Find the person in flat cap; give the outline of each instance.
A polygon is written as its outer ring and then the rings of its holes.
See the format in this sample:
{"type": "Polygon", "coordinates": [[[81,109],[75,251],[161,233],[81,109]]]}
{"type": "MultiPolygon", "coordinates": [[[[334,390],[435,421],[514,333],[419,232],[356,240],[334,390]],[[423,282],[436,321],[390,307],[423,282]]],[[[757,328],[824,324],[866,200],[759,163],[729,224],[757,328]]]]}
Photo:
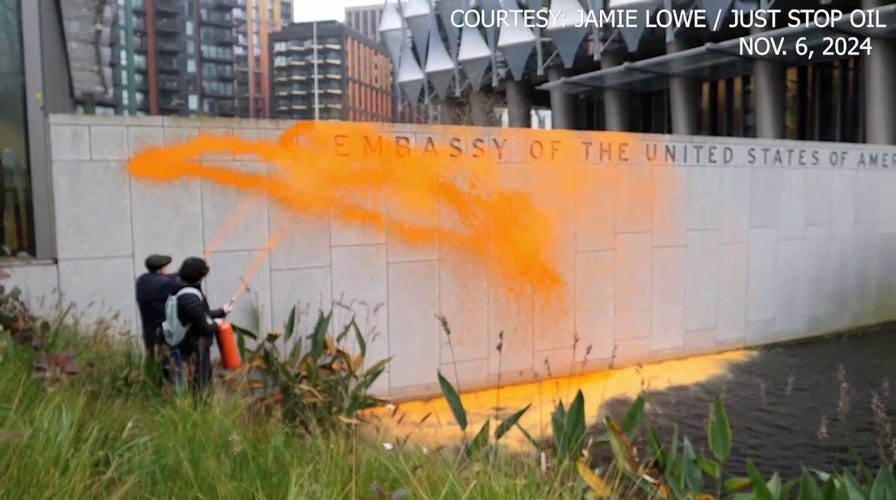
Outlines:
{"type": "Polygon", "coordinates": [[[176,273],[167,274],[167,267],[172,261],[171,256],[154,254],[145,259],[146,272],[136,279],[136,294],[142,326],[142,335],[147,354],[148,365],[155,360],[155,348],[161,341],[160,329],[165,317],[165,304],[177,277],[176,273]]]}

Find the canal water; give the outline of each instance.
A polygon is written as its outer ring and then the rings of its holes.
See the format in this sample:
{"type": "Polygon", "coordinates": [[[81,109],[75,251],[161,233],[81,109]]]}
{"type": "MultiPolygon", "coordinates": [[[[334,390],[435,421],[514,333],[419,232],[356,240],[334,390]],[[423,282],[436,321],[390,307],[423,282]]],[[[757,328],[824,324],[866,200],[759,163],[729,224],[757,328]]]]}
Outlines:
{"type": "MultiPolygon", "coordinates": [[[[731,459],[725,469],[728,474],[745,475],[747,458],[751,459],[766,477],[776,470],[786,479],[798,476],[804,467],[832,470],[856,465],[859,457],[868,467],[876,469],[881,464],[881,453],[892,461],[896,455],[896,385],[896,349],[896,325],[855,333],[760,349],[758,355],[730,366],[729,374],[688,386],[676,386],[660,391],[646,391],[646,418],[667,439],[671,438],[673,425],[678,425],[679,435],[687,435],[698,451],[705,456],[710,456],[705,436],[706,422],[715,394],[722,394],[731,425],[734,442],[731,459]]],[[[631,399],[615,399],[607,402],[607,410],[620,419],[631,402],[631,399]]]]}

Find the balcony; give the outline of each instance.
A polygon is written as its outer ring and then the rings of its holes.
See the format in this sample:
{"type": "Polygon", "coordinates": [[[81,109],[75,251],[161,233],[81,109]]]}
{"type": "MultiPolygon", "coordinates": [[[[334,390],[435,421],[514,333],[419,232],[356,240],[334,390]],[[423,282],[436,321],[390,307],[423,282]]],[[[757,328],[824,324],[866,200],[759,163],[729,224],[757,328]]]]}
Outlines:
{"type": "Polygon", "coordinates": [[[231,28],[233,27],[233,17],[223,14],[208,14],[201,17],[202,24],[207,24],[231,28]]]}
{"type": "Polygon", "coordinates": [[[171,41],[160,41],[156,43],[157,50],[162,53],[180,53],[182,45],[179,43],[171,41]]]}
{"type": "Polygon", "coordinates": [[[181,86],[179,81],[175,78],[169,77],[160,77],[157,82],[159,90],[168,92],[175,91],[179,91],[181,86]]]}
{"type": "Polygon", "coordinates": [[[160,19],[155,23],[155,27],[156,31],[160,32],[171,33],[179,33],[183,29],[184,25],[178,19],[174,18],[170,18],[166,19],[160,19]]]}
{"type": "Polygon", "coordinates": [[[183,7],[181,4],[174,0],[156,0],[152,3],[158,11],[162,12],[178,14],[182,11],[183,7]]]}
{"type": "Polygon", "coordinates": [[[185,101],[177,96],[173,96],[171,97],[164,97],[159,100],[158,104],[160,109],[170,111],[180,111],[184,106],[186,104],[185,101]]]}
{"type": "Polygon", "coordinates": [[[204,74],[202,78],[206,79],[224,81],[232,81],[236,79],[235,75],[231,72],[222,72],[208,75],[204,74]]]}
{"type": "Polygon", "coordinates": [[[234,61],[233,53],[219,53],[212,51],[203,51],[202,56],[203,60],[212,61],[223,62],[227,62],[229,63],[234,61]]]}
{"type": "Polygon", "coordinates": [[[220,10],[225,11],[230,11],[235,8],[240,6],[238,4],[235,0],[202,0],[200,4],[202,8],[203,7],[207,8],[220,10]]]}
{"type": "Polygon", "coordinates": [[[180,67],[177,60],[172,58],[159,58],[157,61],[157,70],[161,72],[180,72],[180,67]]]}

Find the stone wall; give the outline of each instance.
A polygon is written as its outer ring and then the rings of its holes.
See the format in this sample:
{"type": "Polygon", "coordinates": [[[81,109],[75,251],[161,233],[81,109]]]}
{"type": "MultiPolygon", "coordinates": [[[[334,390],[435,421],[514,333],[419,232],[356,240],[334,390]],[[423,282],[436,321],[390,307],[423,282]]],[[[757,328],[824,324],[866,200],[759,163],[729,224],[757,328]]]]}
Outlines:
{"type": "MultiPolygon", "coordinates": [[[[210,257],[209,294],[213,303],[225,302],[275,226],[288,221],[290,231],[250,280],[251,291],[263,308],[262,329],[280,328],[293,304],[311,313],[335,300],[349,304],[382,333],[371,343],[371,357],[395,356],[377,391],[397,397],[438,393],[436,369],[453,374],[451,354],[434,315],[444,313],[452,323],[454,351],[463,390],[492,385],[501,370],[501,382],[525,380],[577,371],[688,355],[813,335],[895,318],[896,312],[896,150],[855,145],[694,137],[636,136],[659,144],[659,158],[625,157],[619,186],[612,194],[585,186],[570,204],[574,220],[560,267],[569,290],[569,314],[548,320],[536,305],[522,306],[507,301],[487,269],[437,247],[410,249],[387,234],[349,227],[337,222],[292,215],[262,197],[247,206],[231,237],[223,240],[210,257]],[[630,187],[640,181],[669,188],[646,205],[630,187]],[[662,159],[665,146],[679,149],[674,163],[662,159]],[[495,350],[500,330],[506,332],[502,355],[495,350]],[[376,311],[368,319],[363,304],[376,311]]],[[[53,115],[51,129],[58,263],[13,268],[14,281],[21,282],[32,297],[59,287],[64,300],[92,306],[89,315],[118,311],[128,328],[136,324],[133,282],[149,252],[170,253],[177,261],[189,255],[201,255],[230,214],[245,202],[239,193],[193,178],[161,186],[131,178],[124,165],[139,148],[185,139],[200,131],[275,139],[289,123],[251,120],[98,117],[53,115]]],[[[595,163],[603,133],[566,133],[563,139],[595,143],[584,163],[595,163]]],[[[391,131],[421,140],[427,134],[445,134],[442,128],[395,126],[391,131]]],[[[527,164],[532,142],[515,146],[506,161],[527,164]]],[[[248,322],[248,301],[241,300],[234,321],[248,322]]],[[[494,137],[509,133],[498,129],[468,129],[494,137]]]]}

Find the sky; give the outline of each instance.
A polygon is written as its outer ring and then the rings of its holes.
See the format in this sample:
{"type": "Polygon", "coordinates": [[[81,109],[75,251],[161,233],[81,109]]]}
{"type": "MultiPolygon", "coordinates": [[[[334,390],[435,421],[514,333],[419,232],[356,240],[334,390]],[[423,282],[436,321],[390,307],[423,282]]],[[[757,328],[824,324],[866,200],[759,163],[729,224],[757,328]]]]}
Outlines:
{"type": "Polygon", "coordinates": [[[336,19],[340,21],[344,21],[344,8],[351,6],[374,5],[383,5],[384,0],[299,0],[293,2],[294,17],[296,22],[336,19]]]}

